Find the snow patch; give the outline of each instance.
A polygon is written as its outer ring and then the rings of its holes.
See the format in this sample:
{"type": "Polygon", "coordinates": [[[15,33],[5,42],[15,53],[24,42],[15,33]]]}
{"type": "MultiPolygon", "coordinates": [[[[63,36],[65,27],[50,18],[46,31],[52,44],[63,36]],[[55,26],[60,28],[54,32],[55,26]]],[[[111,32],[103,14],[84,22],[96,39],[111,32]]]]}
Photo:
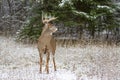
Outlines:
{"type": "Polygon", "coordinates": [[[49,75],[48,73],[47,75],[44,71],[41,75],[39,72],[39,70],[38,66],[32,66],[30,67],[21,68],[17,69],[5,70],[5,69],[1,71],[0,72],[1,73],[0,76],[0,80],[76,80],[76,75],[74,74],[70,71],[68,71],[64,69],[60,69],[56,71],[50,71],[49,75]]]}
{"type": "MultiPolygon", "coordinates": [[[[36,47],[36,45],[26,45],[15,42],[13,38],[9,37],[1,37],[0,35],[0,80],[102,80],[119,80],[120,78],[120,47],[114,46],[96,45],[89,45],[89,44],[85,46],[79,45],[75,47],[71,46],[68,48],[57,46],[56,55],[55,54],[56,61],[57,71],[54,71],[52,61],[50,63],[50,74],[46,74],[46,71],[43,70],[43,74],[39,74],[39,56],[38,51],[36,47]]],[[[46,69],[45,68],[45,62],[43,65],[43,69],[46,69]]]]}

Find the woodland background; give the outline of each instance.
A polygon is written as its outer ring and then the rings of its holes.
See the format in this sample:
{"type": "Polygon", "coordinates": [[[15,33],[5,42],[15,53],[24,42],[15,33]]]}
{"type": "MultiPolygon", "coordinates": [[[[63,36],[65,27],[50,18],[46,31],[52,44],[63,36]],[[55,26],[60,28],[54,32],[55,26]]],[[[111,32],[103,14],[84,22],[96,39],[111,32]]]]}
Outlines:
{"type": "MultiPolygon", "coordinates": [[[[120,0],[63,0],[0,0],[0,80],[120,80],[120,24],[120,0]],[[39,54],[36,43],[41,32],[43,25],[41,20],[42,12],[46,14],[50,14],[59,18],[52,23],[59,29],[54,35],[58,42],[64,46],[57,45],[55,59],[56,57],[57,71],[54,71],[53,68],[52,61],[50,61],[50,74],[46,74],[45,70],[43,70],[43,74],[39,74],[39,54]]],[[[43,68],[45,68],[45,63],[43,63],[43,68]]],[[[45,62],[45,54],[44,58],[43,62],[45,62]]]]}
{"type": "Polygon", "coordinates": [[[59,18],[53,23],[58,27],[58,31],[55,34],[58,40],[59,39],[70,40],[68,39],[80,41],[81,40],[88,41],[92,40],[98,42],[105,42],[105,41],[111,44],[112,43],[119,44],[120,40],[120,1],[118,0],[72,0],[0,0],[0,33],[2,34],[16,36],[18,40],[27,41],[25,40],[37,41],[38,38],[41,32],[43,25],[41,21],[41,18],[42,12],[49,14],[51,14],[59,18]]]}

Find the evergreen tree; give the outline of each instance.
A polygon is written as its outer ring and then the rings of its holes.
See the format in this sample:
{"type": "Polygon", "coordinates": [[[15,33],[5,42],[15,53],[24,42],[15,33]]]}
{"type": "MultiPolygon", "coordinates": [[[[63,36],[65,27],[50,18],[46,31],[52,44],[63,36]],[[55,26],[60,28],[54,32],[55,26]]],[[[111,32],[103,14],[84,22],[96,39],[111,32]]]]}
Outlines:
{"type": "Polygon", "coordinates": [[[111,0],[71,0],[71,3],[73,4],[70,4],[73,10],[74,17],[75,16],[77,16],[73,19],[75,19],[74,21],[78,23],[78,24],[82,22],[83,23],[84,23],[88,24],[87,29],[90,33],[93,38],[94,38],[95,32],[98,31],[106,29],[110,29],[111,26],[112,28],[115,27],[115,22],[113,14],[115,9],[114,8],[113,4],[112,4],[111,0]]]}
{"type": "Polygon", "coordinates": [[[51,13],[49,14],[55,15],[55,9],[56,11],[60,2],[60,0],[39,0],[41,1],[38,0],[38,2],[32,1],[33,2],[31,8],[32,8],[31,11],[32,14],[31,15],[28,19],[27,21],[26,19],[26,23],[20,31],[18,31],[18,36],[16,37],[20,40],[28,39],[33,41],[34,39],[36,41],[40,35],[43,25],[41,20],[42,18],[42,12],[47,13],[51,13]]]}
{"type": "Polygon", "coordinates": [[[115,22],[114,15],[115,7],[112,3],[111,0],[40,0],[40,2],[36,2],[34,6],[33,4],[32,11],[33,12],[29,22],[21,31],[20,34],[20,38],[28,38],[36,40],[38,37],[40,35],[43,24],[41,22],[41,16],[42,12],[54,15],[58,17],[57,21],[58,23],[61,22],[67,26],[73,26],[82,27],[82,29],[86,29],[90,34],[92,37],[93,38],[94,38],[95,32],[101,32],[101,31],[109,29],[110,30],[114,28],[117,24],[115,22]]]}

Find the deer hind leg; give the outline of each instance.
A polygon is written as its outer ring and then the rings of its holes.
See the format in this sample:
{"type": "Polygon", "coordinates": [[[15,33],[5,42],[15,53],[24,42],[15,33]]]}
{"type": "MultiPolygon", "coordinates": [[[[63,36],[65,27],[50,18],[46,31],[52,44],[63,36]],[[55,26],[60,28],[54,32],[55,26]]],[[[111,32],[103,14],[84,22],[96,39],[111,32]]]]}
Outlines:
{"type": "Polygon", "coordinates": [[[46,70],[48,74],[49,72],[49,66],[50,54],[47,49],[46,60],[46,70]]]}
{"type": "Polygon", "coordinates": [[[38,48],[40,60],[39,61],[40,69],[40,73],[42,73],[42,51],[41,53],[39,48],[38,48]]]}

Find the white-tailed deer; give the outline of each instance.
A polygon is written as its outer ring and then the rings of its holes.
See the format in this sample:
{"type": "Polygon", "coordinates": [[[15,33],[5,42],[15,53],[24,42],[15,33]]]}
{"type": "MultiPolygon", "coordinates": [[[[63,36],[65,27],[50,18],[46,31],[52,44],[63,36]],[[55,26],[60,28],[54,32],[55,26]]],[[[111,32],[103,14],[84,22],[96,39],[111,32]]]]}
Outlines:
{"type": "Polygon", "coordinates": [[[49,66],[50,54],[52,53],[53,62],[54,66],[54,70],[56,71],[55,57],[56,43],[56,42],[52,34],[57,31],[57,28],[50,22],[56,19],[55,17],[50,17],[52,16],[47,17],[49,16],[44,16],[44,19],[42,16],[42,21],[44,25],[41,35],[38,40],[38,47],[40,59],[40,73],[42,73],[42,65],[43,61],[42,58],[43,60],[43,55],[46,55],[46,70],[48,74],[49,72],[49,66]]]}

